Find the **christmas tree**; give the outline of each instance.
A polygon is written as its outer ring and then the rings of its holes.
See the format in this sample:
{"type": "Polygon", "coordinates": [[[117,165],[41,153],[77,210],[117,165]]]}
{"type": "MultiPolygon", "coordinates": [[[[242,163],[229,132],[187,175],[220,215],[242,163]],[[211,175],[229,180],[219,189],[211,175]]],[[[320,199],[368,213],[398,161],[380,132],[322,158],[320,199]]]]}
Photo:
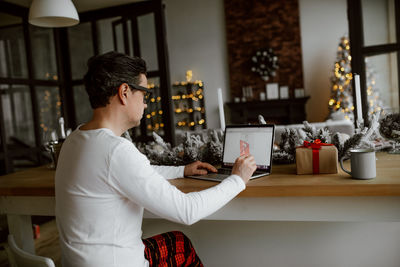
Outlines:
{"type": "Polygon", "coordinates": [[[354,110],[353,99],[352,81],[353,77],[351,71],[351,63],[350,46],[349,41],[347,37],[342,37],[338,47],[337,55],[337,59],[334,66],[334,76],[331,78],[332,86],[331,96],[329,102],[330,116],[329,114],[330,119],[339,114],[350,120],[354,120],[354,116],[353,111],[354,110]]]}
{"type": "Polygon", "coordinates": [[[377,113],[382,112],[381,116],[382,115],[386,114],[385,113],[383,109],[383,103],[379,96],[379,90],[377,87],[375,76],[375,72],[373,68],[371,63],[367,60],[369,59],[367,57],[365,60],[366,71],[367,81],[367,85],[368,107],[368,119],[371,120],[372,116],[377,113]]]}
{"type": "MultiPolygon", "coordinates": [[[[342,37],[338,47],[337,56],[337,60],[335,63],[334,72],[334,76],[331,78],[332,86],[331,96],[329,102],[330,118],[341,117],[354,121],[354,112],[353,95],[352,82],[353,76],[351,72],[351,65],[350,44],[347,37],[342,37]]],[[[375,73],[367,58],[365,59],[366,69],[367,88],[368,106],[368,120],[371,120],[372,116],[377,113],[382,111],[382,102],[379,97],[379,90],[376,84],[375,73]]]]}

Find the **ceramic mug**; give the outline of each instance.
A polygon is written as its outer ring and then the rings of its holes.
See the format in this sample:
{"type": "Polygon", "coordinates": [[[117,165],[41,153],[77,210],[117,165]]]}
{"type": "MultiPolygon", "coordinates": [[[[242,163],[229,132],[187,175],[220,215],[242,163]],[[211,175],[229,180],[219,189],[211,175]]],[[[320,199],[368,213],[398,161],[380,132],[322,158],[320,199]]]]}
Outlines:
{"type": "Polygon", "coordinates": [[[343,165],[343,161],[346,157],[341,158],[340,163],[341,167],[346,173],[350,174],[353,178],[358,179],[372,179],[376,177],[376,162],[375,151],[372,149],[350,149],[351,157],[350,156],[351,164],[351,171],[346,170],[343,165]]]}

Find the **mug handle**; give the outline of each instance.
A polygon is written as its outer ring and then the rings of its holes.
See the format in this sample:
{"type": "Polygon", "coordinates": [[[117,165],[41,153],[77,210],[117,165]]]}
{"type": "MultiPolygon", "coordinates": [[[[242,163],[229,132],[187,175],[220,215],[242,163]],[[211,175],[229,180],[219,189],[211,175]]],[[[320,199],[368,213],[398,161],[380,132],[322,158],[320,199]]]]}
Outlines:
{"type": "Polygon", "coordinates": [[[346,157],[342,157],[340,160],[340,165],[343,171],[349,174],[350,175],[352,175],[352,173],[344,168],[343,164],[343,160],[348,159],[350,158],[346,157]]]}

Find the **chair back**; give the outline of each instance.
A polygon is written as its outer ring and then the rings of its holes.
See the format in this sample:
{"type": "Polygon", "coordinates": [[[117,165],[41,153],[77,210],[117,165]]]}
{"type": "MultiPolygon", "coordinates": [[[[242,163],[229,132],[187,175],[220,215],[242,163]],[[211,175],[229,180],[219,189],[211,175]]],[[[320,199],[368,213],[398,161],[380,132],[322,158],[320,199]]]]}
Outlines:
{"type": "Polygon", "coordinates": [[[13,235],[9,235],[8,238],[9,249],[8,247],[7,252],[11,261],[11,263],[10,261],[12,267],[55,267],[55,265],[53,261],[49,258],[44,257],[35,255],[32,254],[22,250],[16,244],[13,235]]]}

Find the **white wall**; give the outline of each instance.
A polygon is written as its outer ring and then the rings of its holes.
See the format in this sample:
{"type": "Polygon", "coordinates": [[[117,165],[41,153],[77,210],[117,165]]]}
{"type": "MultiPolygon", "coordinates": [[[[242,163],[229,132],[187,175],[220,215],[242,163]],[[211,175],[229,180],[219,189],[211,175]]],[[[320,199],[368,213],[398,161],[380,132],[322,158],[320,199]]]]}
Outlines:
{"type": "Polygon", "coordinates": [[[290,222],[208,221],[201,221],[191,226],[184,226],[163,220],[145,219],[143,225],[143,237],[149,237],[166,231],[179,230],[185,233],[191,240],[204,265],[208,267],[260,267],[264,266],[285,267],[289,266],[302,267],[375,267],[379,266],[390,267],[400,267],[400,223],[374,223],[290,222]]]}
{"type": "Polygon", "coordinates": [[[217,88],[223,88],[223,97],[225,102],[229,101],[229,81],[227,61],[224,8],[222,0],[165,0],[166,26],[171,78],[172,82],[185,80],[185,74],[188,69],[193,70],[193,80],[202,80],[205,84],[205,94],[206,120],[208,128],[220,128],[218,113],[217,88]]]}
{"type": "Polygon", "coordinates": [[[331,89],[330,77],[333,76],[333,70],[336,57],[337,48],[341,37],[348,34],[347,5],[347,0],[341,0],[334,1],[324,0],[299,0],[301,36],[303,63],[304,87],[307,95],[311,96],[306,106],[307,119],[311,122],[324,121],[328,115],[328,105],[331,89]]]}

